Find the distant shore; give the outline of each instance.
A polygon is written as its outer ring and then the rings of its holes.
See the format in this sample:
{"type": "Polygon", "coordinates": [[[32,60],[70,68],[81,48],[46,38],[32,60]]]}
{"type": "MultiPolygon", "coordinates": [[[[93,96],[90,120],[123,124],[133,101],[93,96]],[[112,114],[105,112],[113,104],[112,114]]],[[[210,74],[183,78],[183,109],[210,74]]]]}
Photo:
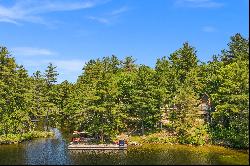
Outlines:
{"type": "Polygon", "coordinates": [[[40,138],[44,138],[53,137],[54,135],[54,133],[53,132],[39,131],[34,131],[30,132],[21,134],[14,134],[0,135],[0,145],[17,144],[18,144],[24,141],[33,140],[31,139],[40,138]]]}

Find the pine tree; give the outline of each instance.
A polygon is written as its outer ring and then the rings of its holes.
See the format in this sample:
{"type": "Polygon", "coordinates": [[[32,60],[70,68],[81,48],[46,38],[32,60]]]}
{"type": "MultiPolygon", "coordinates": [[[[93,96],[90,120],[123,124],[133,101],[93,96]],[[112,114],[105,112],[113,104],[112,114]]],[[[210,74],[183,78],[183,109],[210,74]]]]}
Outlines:
{"type": "Polygon", "coordinates": [[[183,47],[171,54],[169,59],[173,69],[175,71],[175,75],[181,83],[184,83],[186,76],[192,69],[197,67],[198,65],[198,61],[195,48],[190,46],[187,42],[183,44],[183,47]]]}
{"type": "Polygon", "coordinates": [[[174,92],[177,90],[177,86],[176,85],[178,81],[178,79],[175,75],[174,71],[171,66],[170,61],[168,61],[166,57],[164,57],[162,58],[157,60],[156,67],[155,66],[156,76],[156,80],[161,93],[160,101],[161,99],[161,107],[165,109],[167,107],[171,106],[173,103],[173,101],[175,94],[174,92]]]}
{"type": "Polygon", "coordinates": [[[61,83],[56,86],[57,94],[58,94],[56,100],[56,104],[59,110],[57,118],[57,121],[61,123],[59,124],[63,126],[67,123],[63,121],[67,121],[67,117],[69,116],[71,116],[65,113],[65,109],[66,109],[70,101],[71,94],[73,89],[73,84],[69,83],[67,80],[61,83]]]}
{"type": "Polygon", "coordinates": [[[110,57],[104,57],[101,61],[100,59],[94,60],[89,61],[85,66],[83,75],[79,78],[76,86],[80,96],[77,103],[82,103],[77,105],[80,107],[76,111],[85,115],[86,119],[81,119],[81,122],[78,124],[79,128],[84,129],[88,131],[92,134],[97,136],[102,142],[106,140],[107,141],[111,139],[119,132],[119,128],[123,128],[122,119],[122,115],[119,103],[118,96],[118,85],[116,76],[120,71],[119,67],[120,61],[114,56],[110,57]]]}
{"type": "Polygon", "coordinates": [[[214,142],[221,141],[230,146],[240,148],[249,146],[249,131],[248,133],[249,125],[249,59],[248,61],[249,53],[249,43],[248,39],[244,39],[240,34],[237,34],[232,37],[228,45],[228,50],[223,50],[221,55],[216,59],[208,64],[206,69],[207,73],[204,77],[206,81],[206,91],[210,94],[212,101],[213,106],[211,130],[214,142]]]}
{"type": "Polygon", "coordinates": [[[1,47],[0,50],[0,112],[1,116],[0,117],[1,121],[0,128],[0,134],[8,134],[13,133],[11,134],[23,133],[30,130],[31,122],[30,124],[31,101],[32,97],[29,84],[30,82],[27,72],[23,67],[24,66],[19,66],[15,63],[15,59],[10,55],[6,47],[1,47]]]}
{"type": "Polygon", "coordinates": [[[229,49],[227,50],[223,50],[222,53],[221,57],[220,57],[222,61],[226,64],[233,62],[235,62],[237,59],[243,61],[248,61],[249,59],[249,39],[247,39],[241,36],[242,35],[238,33],[231,37],[231,41],[228,44],[229,49]]]}
{"type": "Polygon", "coordinates": [[[43,122],[46,115],[46,111],[47,111],[45,107],[46,107],[47,102],[46,89],[46,82],[44,77],[41,73],[40,71],[36,71],[31,78],[31,82],[32,92],[33,93],[32,98],[32,106],[31,106],[33,111],[32,112],[31,119],[36,120],[38,120],[40,125],[44,125],[43,122]]]}
{"type": "Polygon", "coordinates": [[[155,124],[160,120],[160,103],[158,99],[159,95],[159,91],[157,88],[155,78],[155,71],[149,67],[143,65],[139,67],[135,80],[135,85],[133,91],[132,102],[134,113],[133,113],[138,119],[138,126],[140,126],[142,135],[144,134],[145,130],[150,130],[154,129],[155,124]]]}
{"type": "MultiPolygon", "coordinates": [[[[57,76],[59,75],[56,70],[56,66],[53,66],[52,63],[49,63],[49,65],[45,71],[45,76],[46,86],[45,90],[46,89],[45,93],[46,95],[45,102],[46,100],[45,104],[47,124],[47,128],[48,130],[48,125],[49,119],[52,119],[49,121],[53,122],[55,122],[56,116],[58,114],[58,110],[56,106],[57,90],[56,92],[55,84],[57,81],[57,76]]],[[[54,123],[50,125],[55,125],[54,123]]]]}
{"type": "Polygon", "coordinates": [[[171,111],[172,120],[171,118],[174,127],[177,133],[178,138],[180,143],[185,144],[193,144],[200,145],[205,144],[206,139],[208,138],[206,126],[202,117],[200,117],[199,112],[198,103],[199,105],[198,97],[194,92],[190,86],[186,85],[182,86],[184,87],[179,88],[178,93],[176,96],[175,100],[175,105],[177,109],[172,112],[171,111]]]}

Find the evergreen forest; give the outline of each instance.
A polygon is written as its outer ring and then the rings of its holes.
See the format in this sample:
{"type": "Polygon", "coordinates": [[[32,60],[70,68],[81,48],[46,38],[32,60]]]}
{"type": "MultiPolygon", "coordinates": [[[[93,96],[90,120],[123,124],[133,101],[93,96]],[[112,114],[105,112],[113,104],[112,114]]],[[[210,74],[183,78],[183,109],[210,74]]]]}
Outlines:
{"type": "Polygon", "coordinates": [[[185,42],[182,47],[166,57],[158,58],[154,68],[141,64],[137,64],[135,59],[131,55],[121,60],[114,55],[90,60],[83,66],[82,73],[74,84],[66,80],[61,83],[57,83],[57,77],[60,72],[51,62],[45,71],[37,71],[31,76],[22,64],[17,64],[10,50],[3,46],[0,47],[0,140],[9,137],[20,136],[39,130],[35,121],[42,122],[45,126],[56,127],[72,132],[76,130],[87,132],[98,138],[99,142],[111,142],[118,134],[125,133],[133,135],[144,135],[164,131],[177,138],[178,143],[198,145],[211,144],[218,144],[243,149],[249,148],[249,40],[240,34],[236,34],[228,41],[228,47],[223,49],[219,55],[206,55],[212,57],[210,62],[202,62],[198,59],[196,48],[185,42]],[[209,99],[209,106],[205,115],[199,113],[201,100],[205,94],[209,99]],[[167,123],[162,123],[163,119],[167,119],[167,123]]]}

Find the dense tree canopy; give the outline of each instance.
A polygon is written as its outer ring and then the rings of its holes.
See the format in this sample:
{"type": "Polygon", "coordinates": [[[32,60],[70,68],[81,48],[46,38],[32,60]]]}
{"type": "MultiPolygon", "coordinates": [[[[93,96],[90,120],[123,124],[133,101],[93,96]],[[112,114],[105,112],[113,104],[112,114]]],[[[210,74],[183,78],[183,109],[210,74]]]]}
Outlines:
{"type": "Polygon", "coordinates": [[[234,147],[241,148],[249,148],[249,40],[238,34],[232,36],[227,48],[222,51],[220,55],[213,56],[212,61],[200,63],[196,54],[197,50],[186,42],[183,46],[168,57],[164,57],[157,60],[155,68],[144,65],[137,65],[132,57],[127,57],[123,60],[119,60],[116,56],[105,57],[101,59],[91,60],[84,65],[83,70],[76,83],[63,82],[57,85],[57,75],[56,66],[50,63],[47,69],[43,74],[39,70],[30,77],[23,66],[18,65],[5,47],[0,47],[0,135],[23,133],[36,129],[32,120],[36,119],[48,126],[60,127],[71,131],[76,130],[81,130],[89,132],[101,142],[110,141],[123,131],[132,134],[143,134],[161,129],[176,135],[180,143],[189,144],[220,143],[234,147]],[[207,111],[207,118],[200,114],[201,98],[205,93],[211,101],[207,111]],[[167,118],[170,123],[162,127],[162,118],[167,118]],[[163,113],[167,113],[167,117],[163,117],[163,113]]]}

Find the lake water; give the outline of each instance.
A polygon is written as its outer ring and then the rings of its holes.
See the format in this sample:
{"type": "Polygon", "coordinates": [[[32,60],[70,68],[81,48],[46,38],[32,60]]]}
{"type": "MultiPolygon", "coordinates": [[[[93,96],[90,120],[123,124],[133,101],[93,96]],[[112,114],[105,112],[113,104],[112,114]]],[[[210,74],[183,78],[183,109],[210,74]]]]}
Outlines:
{"type": "Polygon", "coordinates": [[[59,130],[55,129],[55,138],[51,139],[39,139],[22,143],[17,145],[0,145],[0,165],[26,164],[31,165],[68,165],[73,164],[77,165],[81,164],[92,165],[103,165],[101,164],[110,165],[126,165],[124,164],[135,165],[141,164],[146,165],[150,165],[154,164],[163,165],[171,164],[172,165],[179,164],[177,165],[194,164],[203,165],[238,164],[249,165],[249,154],[243,151],[238,151],[216,146],[206,146],[198,147],[179,145],[163,145],[155,144],[145,145],[141,147],[129,147],[127,151],[87,151],[89,152],[71,151],[67,151],[67,143],[63,138],[59,130]]]}

